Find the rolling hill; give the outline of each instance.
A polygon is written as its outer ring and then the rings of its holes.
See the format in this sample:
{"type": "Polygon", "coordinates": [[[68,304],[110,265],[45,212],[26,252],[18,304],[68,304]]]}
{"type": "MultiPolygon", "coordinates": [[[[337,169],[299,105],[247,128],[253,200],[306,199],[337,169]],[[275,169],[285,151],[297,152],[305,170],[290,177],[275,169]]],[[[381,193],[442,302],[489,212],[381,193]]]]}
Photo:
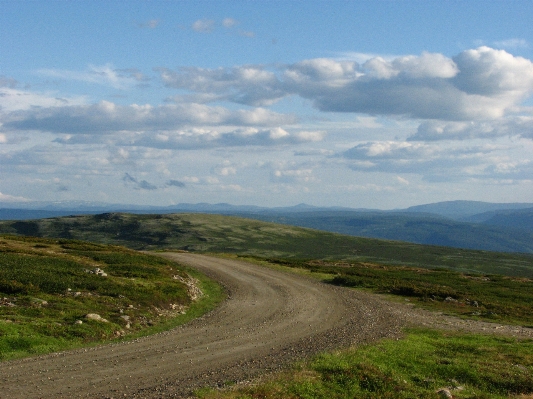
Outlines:
{"type": "Polygon", "coordinates": [[[322,259],[335,260],[346,259],[395,265],[409,265],[432,268],[446,268],[467,272],[490,273],[533,278],[533,255],[493,252],[414,244],[406,242],[357,237],[242,218],[207,214],[144,214],[105,213],[96,215],[82,215],[23,221],[0,221],[0,233],[85,240],[100,243],[122,245],[133,249],[146,250],[176,249],[204,253],[225,253],[273,258],[322,259]]]}
{"type": "Polygon", "coordinates": [[[199,213],[240,216],[248,218],[322,230],[355,236],[405,241],[414,243],[505,252],[533,253],[533,203],[491,203],[475,201],[447,201],[390,211],[333,207],[317,207],[304,204],[288,207],[267,208],[256,206],[240,206],[228,204],[189,204],[185,203],[166,207],[150,207],[134,205],[95,203],[88,202],[0,204],[0,220],[20,221],[69,215],[98,214],[105,212],[120,212],[141,214],[199,213]]]}

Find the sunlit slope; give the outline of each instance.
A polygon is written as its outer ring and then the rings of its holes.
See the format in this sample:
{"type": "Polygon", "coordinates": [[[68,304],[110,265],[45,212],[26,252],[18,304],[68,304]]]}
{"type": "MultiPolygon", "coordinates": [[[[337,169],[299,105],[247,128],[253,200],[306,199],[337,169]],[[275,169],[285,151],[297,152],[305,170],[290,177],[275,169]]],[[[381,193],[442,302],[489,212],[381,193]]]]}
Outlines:
{"type": "Polygon", "coordinates": [[[10,221],[0,222],[0,233],[7,233],[47,237],[71,238],[103,243],[111,243],[135,249],[151,250],[162,249],[177,249],[195,252],[233,253],[267,257],[287,257],[312,259],[347,259],[371,261],[378,261],[382,263],[415,265],[432,268],[443,267],[466,271],[533,277],[533,255],[512,254],[413,244],[403,242],[354,237],[320,231],[241,218],[217,215],[197,214],[138,215],[134,214],[107,213],[98,215],[73,216],[27,221],[10,221]]]}

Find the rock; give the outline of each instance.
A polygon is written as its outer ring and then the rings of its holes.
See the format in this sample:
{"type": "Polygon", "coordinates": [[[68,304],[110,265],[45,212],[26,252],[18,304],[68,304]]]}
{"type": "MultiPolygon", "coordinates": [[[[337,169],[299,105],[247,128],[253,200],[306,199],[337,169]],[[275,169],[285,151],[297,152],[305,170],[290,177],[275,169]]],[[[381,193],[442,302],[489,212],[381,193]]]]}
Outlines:
{"type": "Polygon", "coordinates": [[[40,306],[44,306],[48,305],[48,302],[44,300],[38,298],[34,298],[33,301],[34,305],[40,306]]]}
{"type": "Polygon", "coordinates": [[[172,278],[179,281],[187,286],[187,288],[188,294],[191,300],[194,301],[198,300],[199,298],[203,296],[203,292],[201,290],[198,286],[199,281],[198,280],[193,278],[193,277],[188,276],[188,278],[184,278],[178,275],[174,275],[172,278]]]}
{"type": "Polygon", "coordinates": [[[91,320],[97,321],[99,322],[103,322],[107,323],[109,321],[103,318],[99,315],[94,313],[90,313],[85,316],[86,319],[91,320]]]}
{"type": "Polygon", "coordinates": [[[445,298],[445,301],[448,302],[458,302],[457,300],[452,297],[449,296],[445,298]]]}
{"type": "Polygon", "coordinates": [[[85,270],[87,273],[94,274],[104,277],[107,277],[107,273],[105,273],[105,271],[99,268],[94,268],[96,269],[90,270],[87,269],[85,270]]]}
{"type": "Polygon", "coordinates": [[[81,320],[77,320],[73,323],[76,325],[80,325],[83,324],[83,321],[81,320]]]}
{"type": "Polygon", "coordinates": [[[449,389],[445,388],[444,388],[437,390],[437,394],[438,394],[440,398],[453,399],[453,397],[449,389]]]}
{"type": "Polygon", "coordinates": [[[5,297],[1,299],[0,300],[0,307],[2,306],[9,307],[13,307],[17,306],[12,302],[15,300],[12,300],[6,297],[5,297]]]}

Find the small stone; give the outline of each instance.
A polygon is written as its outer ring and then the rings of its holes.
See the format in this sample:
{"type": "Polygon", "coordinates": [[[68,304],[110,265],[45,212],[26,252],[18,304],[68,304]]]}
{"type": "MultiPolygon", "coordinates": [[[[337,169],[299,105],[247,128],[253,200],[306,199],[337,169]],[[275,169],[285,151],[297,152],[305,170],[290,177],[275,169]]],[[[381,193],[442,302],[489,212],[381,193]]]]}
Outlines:
{"type": "Polygon", "coordinates": [[[99,315],[98,314],[90,313],[85,316],[88,320],[92,320],[100,322],[104,322],[106,323],[109,321],[103,318],[99,315]]]}
{"type": "Polygon", "coordinates": [[[73,323],[76,325],[80,325],[83,324],[83,321],[81,320],[77,320],[73,323]]]}
{"type": "Polygon", "coordinates": [[[440,398],[453,399],[453,397],[449,389],[445,388],[444,388],[437,390],[437,394],[438,394],[440,398]]]}

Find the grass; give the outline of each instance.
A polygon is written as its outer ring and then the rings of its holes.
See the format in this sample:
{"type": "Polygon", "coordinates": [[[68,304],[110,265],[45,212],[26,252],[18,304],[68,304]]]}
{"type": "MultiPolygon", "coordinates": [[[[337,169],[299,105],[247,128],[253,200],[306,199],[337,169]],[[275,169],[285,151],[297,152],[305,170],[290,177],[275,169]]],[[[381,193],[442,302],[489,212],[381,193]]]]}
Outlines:
{"type": "Polygon", "coordinates": [[[138,337],[168,329],[197,317],[216,306],[224,295],[219,286],[198,273],[160,257],[140,253],[120,247],[61,239],[56,240],[26,237],[0,236],[0,360],[53,352],[115,340],[138,337]],[[192,302],[186,282],[190,278],[196,278],[204,294],[198,301],[192,302]],[[97,314],[107,321],[89,320],[86,314],[97,314]],[[98,269],[103,270],[107,276],[94,273],[98,269]]]}
{"type": "Polygon", "coordinates": [[[438,389],[447,388],[455,398],[474,399],[502,399],[525,397],[533,392],[533,341],[491,337],[479,335],[470,335],[419,329],[408,331],[404,339],[382,341],[377,344],[320,355],[266,381],[247,386],[233,387],[220,391],[204,389],[198,392],[197,396],[204,399],[325,399],[380,398],[386,399],[436,398],[438,389]]]}
{"type": "Polygon", "coordinates": [[[330,284],[366,290],[381,294],[388,294],[398,298],[403,298],[418,306],[428,309],[478,320],[527,326],[533,326],[533,280],[525,278],[465,273],[444,269],[430,269],[362,262],[341,262],[314,260],[281,259],[277,258],[271,259],[241,256],[240,258],[259,263],[287,268],[293,271],[299,271],[330,284]]]}
{"type": "Polygon", "coordinates": [[[428,268],[444,268],[467,273],[500,274],[510,276],[533,278],[533,254],[506,253],[461,249],[438,246],[412,244],[404,242],[356,237],[241,218],[217,215],[199,214],[140,215],[117,213],[108,213],[99,215],[73,216],[25,221],[0,221],[0,233],[83,240],[100,243],[122,245],[136,250],[179,249],[193,252],[234,254],[272,258],[343,260],[428,268]]]}

